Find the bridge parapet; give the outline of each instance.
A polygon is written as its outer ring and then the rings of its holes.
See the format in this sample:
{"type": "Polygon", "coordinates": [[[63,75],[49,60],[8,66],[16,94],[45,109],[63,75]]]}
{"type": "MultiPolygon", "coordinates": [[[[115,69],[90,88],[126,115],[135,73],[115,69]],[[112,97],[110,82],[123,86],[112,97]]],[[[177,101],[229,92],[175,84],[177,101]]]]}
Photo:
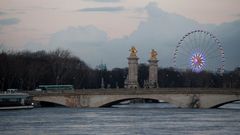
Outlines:
{"type": "Polygon", "coordinates": [[[33,91],[27,92],[31,95],[34,96],[39,95],[37,96],[46,95],[107,95],[126,94],[130,94],[128,95],[137,94],[236,94],[236,95],[240,94],[240,89],[216,89],[218,88],[213,89],[199,88],[158,88],[154,89],[83,89],[77,89],[74,91],[68,91],[70,92],[65,91],[61,91],[55,92],[57,91],[51,92],[52,91],[46,92],[37,92],[33,91]]]}

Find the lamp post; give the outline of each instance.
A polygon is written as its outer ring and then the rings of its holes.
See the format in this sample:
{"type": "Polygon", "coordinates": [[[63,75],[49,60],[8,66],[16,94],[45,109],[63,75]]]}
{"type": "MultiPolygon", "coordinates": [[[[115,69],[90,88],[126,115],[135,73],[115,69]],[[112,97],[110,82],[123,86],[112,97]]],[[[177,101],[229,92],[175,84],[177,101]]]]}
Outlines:
{"type": "Polygon", "coordinates": [[[60,84],[59,83],[59,75],[57,75],[56,80],[56,85],[60,84]]]}
{"type": "Polygon", "coordinates": [[[168,87],[168,74],[166,74],[166,78],[167,84],[165,84],[165,87],[168,87]]]}
{"type": "Polygon", "coordinates": [[[232,88],[232,73],[230,76],[230,88],[232,88]]]}
{"type": "Polygon", "coordinates": [[[4,84],[5,80],[4,82],[5,78],[3,76],[1,79],[1,91],[4,91],[4,84]]]}

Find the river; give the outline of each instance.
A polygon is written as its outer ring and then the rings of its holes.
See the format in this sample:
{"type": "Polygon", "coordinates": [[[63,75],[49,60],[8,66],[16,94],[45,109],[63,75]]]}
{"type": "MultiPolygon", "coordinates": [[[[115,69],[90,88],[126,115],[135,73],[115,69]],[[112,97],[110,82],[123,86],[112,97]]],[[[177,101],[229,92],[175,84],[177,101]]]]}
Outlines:
{"type": "Polygon", "coordinates": [[[170,108],[157,104],[135,104],[137,105],[124,106],[117,108],[87,108],[83,109],[77,108],[36,108],[29,110],[0,111],[0,135],[64,135],[68,134],[73,135],[240,135],[240,104],[236,105],[232,104],[227,105],[219,109],[181,109],[169,107],[170,108]],[[235,109],[231,107],[235,105],[235,109]]]}

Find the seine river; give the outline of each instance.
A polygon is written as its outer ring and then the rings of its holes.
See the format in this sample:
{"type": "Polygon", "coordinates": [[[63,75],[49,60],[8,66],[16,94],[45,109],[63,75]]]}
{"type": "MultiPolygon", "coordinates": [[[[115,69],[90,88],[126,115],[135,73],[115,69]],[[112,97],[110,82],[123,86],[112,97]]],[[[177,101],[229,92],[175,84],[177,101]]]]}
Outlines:
{"type": "Polygon", "coordinates": [[[220,109],[180,109],[168,107],[159,107],[159,104],[143,104],[137,105],[123,106],[120,108],[97,108],[87,109],[65,108],[36,108],[29,110],[0,111],[0,135],[64,135],[68,134],[75,135],[189,135],[240,135],[240,104],[236,105],[236,109],[230,108],[235,105],[230,104],[220,109]]]}

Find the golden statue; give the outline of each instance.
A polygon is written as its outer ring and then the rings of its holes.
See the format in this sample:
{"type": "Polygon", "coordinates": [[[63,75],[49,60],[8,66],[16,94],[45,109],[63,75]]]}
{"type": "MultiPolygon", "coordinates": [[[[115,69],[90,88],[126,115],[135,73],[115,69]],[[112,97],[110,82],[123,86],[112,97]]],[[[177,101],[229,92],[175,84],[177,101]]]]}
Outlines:
{"type": "Polygon", "coordinates": [[[130,56],[136,56],[137,51],[135,47],[133,45],[129,51],[131,52],[130,56]]]}
{"type": "Polygon", "coordinates": [[[152,48],[151,54],[149,55],[151,55],[150,59],[155,60],[157,60],[157,55],[158,55],[156,51],[153,49],[152,48]]]}

